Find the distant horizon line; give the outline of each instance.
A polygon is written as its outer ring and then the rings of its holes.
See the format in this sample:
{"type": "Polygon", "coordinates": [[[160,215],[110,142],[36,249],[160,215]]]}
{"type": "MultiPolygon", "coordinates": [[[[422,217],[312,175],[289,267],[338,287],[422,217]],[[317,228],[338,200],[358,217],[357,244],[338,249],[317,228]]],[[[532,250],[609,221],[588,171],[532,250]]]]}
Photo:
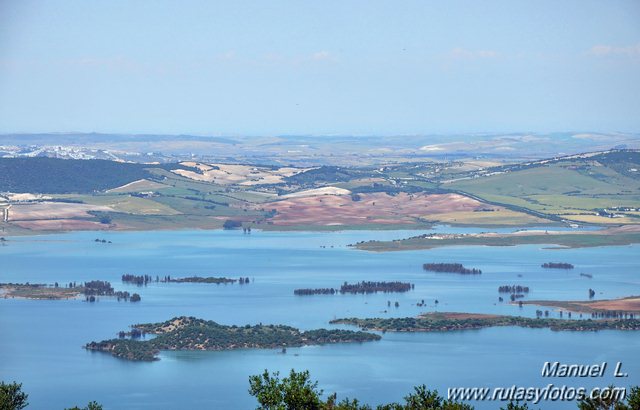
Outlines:
{"type": "Polygon", "coordinates": [[[0,137],[15,136],[56,135],[101,135],[108,136],[112,135],[117,136],[161,136],[166,137],[170,136],[177,137],[222,138],[226,137],[243,138],[278,137],[370,137],[378,138],[411,137],[442,136],[442,137],[466,135],[481,136],[518,135],[529,134],[538,135],[571,134],[577,135],[584,134],[609,135],[617,135],[640,136],[640,131],[610,131],[576,130],[538,131],[532,131],[523,130],[519,131],[487,131],[451,132],[400,133],[396,134],[332,133],[268,133],[262,134],[210,133],[165,133],[143,132],[113,132],[91,131],[32,131],[26,132],[22,131],[4,132],[0,132],[0,137]]]}

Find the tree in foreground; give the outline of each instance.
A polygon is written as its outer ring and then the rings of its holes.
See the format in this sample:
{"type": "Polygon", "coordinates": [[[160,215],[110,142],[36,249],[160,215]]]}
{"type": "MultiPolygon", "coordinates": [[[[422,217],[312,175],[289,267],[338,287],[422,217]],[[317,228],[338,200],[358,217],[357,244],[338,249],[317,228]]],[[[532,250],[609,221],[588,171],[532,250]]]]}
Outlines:
{"type": "Polygon", "coordinates": [[[505,409],[501,407],[501,409],[499,410],[529,410],[529,408],[527,404],[526,403],[522,404],[519,404],[519,402],[513,403],[514,402],[510,402],[505,409]]]}
{"type": "Polygon", "coordinates": [[[22,385],[15,382],[7,384],[3,382],[0,382],[0,410],[20,410],[25,408],[28,404],[28,395],[22,391],[22,385]]]}
{"type": "Polygon", "coordinates": [[[89,402],[88,405],[82,408],[80,408],[77,406],[65,410],[103,410],[103,406],[94,401],[91,402],[89,402]]]}
{"type": "Polygon", "coordinates": [[[613,396],[606,398],[597,398],[593,399],[589,398],[579,401],[578,406],[579,410],[636,410],[640,409],[640,387],[632,387],[626,397],[626,404],[623,399],[613,396]]]}
{"type": "Polygon", "coordinates": [[[279,372],[274,372],[272,376],[266,369],[262,375],[250,376],[249,381],[250,384],[249,393],[257,399],[261,409],[270,410],[320,410],[324,408],[323,404],[320,398],[322,391],[317,389],[317,382],[312,382],[308,371],[296,372],[292,369],[289,375],[281,380],[279,377],[279,372]]]}
{"type": "MultiPolygon", "coordinates": [[[[249,391],[258,401],[259,405],[258,409],[265,410],[373,410],[369,405],[359,403],[357,399],[351,400],[347,398],[338,403],[336,394],[331,395],[325,402],[321,398],[323,391],[318,389],[318,383],[310,380],[309,371],[297,372],[292,369],[288,377],[280,379],[278,371],[272,375],[266,370],[260,375],[251,376],[249,380],[250,386],[249,391]]],[[[376,410],[473,410],[473,406],[444,399],[438,395],[437,391],[430,391],[423,385],[415,388],[413,393],[404,398],[405,403],[394,403],[378,406],[376,410]]]]}

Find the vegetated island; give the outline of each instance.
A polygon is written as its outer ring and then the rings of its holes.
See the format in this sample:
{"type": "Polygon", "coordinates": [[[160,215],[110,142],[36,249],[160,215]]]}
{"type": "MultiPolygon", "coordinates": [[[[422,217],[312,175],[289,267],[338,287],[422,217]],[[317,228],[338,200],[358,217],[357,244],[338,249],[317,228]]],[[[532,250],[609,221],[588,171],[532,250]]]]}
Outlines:
{"type": "Polygon", "coordinates": [[[0,283],[0,297],[45,300],[53,300],[72,299],[84,294],[86,302],[96,302],[100,296],[115,297],[118,301],[123,300],[133,302],[138,302],[142,299],[138,293],[131,294],[126,291],[116,291],[109,282],[97,280],[81,283],[71,282],[61,286],[57,281],[53,285],[41,284],[19,283],[0,283]]]}
{"type": "Polygon", "coordinates": [[[206,320],[182,316],[164,322],[133,325],[131,332],[119,332],[119,338],[86,344],[85,348],[89,350],[105,352],[119,358],[136,361],[149,361],[158,360],[157,355],[162,350],[192,350],[214,351],[251,348],[269,349],[338,343],[374,341],[381,339],[379,335],[360,331],[319,329],[304,331],[285,325],[263,325],[229,326],[206,320]],[[147,334],[157,335],[149,340],[136,340],[147,334]]]}
{"type": "Polygon", "coordinates": [[[456,263],[425,263],[422,268],[426,271],[431,271],[441,273],[448,273],[471,274],[480,274],[483,272],[479,269],[473,268],[465,268],[462,264],[456,263]]]}
{"type": "Polygon", "coordinates": [[[630,225],[623,227],[610,228],[597,231],[525,231],[510,233],[445,234],[437,233],[425,234],[408,238],[389,241],[364,241],[349,245],[358,249],[378,252],[429,249],[446,246],[510,246],[532,244],[540,244],[557,245],[569,248],[630,245],[628,244],[640,243],[640,225],[630,225]]]}
{"type": "Polygon", "coordinates": [[[625,319],[575,320],[540,318],[532,318],[498,315],[463,313],[446,313],[430,313],[421,315],[417,317],[395,318],[370,318],[366,319],[352,318],[335,319],[329,323],[336,324],[345,324],[357,326],[366,331],[415,332],[440,332],[477,329],[500,326],[515,326],[531,328],[547,328],[556,331],[636,330],[640,330],[640,319],[625,319]]]}
{"type": "Polygon", "coordinates": [[[566,270],[573,269],[574,267],[575,266],[569,263],[559,262],[546,262],[548,263],[544,263],[540,266],[543,268],[550,269],[562,269],[566,270]]]}
{"type": "Polygon", "coordinates": [[[294,294],[299,296],[320,295],[333,295],[337,293],[338,292],[336,289],[332,288],[299,288],[301,289],[296,289],[294,290],[294,294]]]}
{"type": "Polygon", "coordinates": [[[135,284],[139,286],[148,285],[146,284],[154,282],[167,283],[196,283],[219,284],[226,284],[231,283],[248,284],[250,281],[248,277],[241,277],[238,279],[234,279],[223,277],[203,277],[195,276],[180,278],[173,278],[169,275],[163,276],[161,279],[159,276],[143,275],[124,274],[121,278],[123,283],[128,283],[135,284]]]}
{"type": "Polygon", "coordinates": [[[603,300],[575,301],[551,301],[539,300],[523,301],[522,304],[527,304],[541,306],[553,307],[579,313],[590,313],[594,317],[624,317],[624,315],[635,317],[636,314],[640,314],[640,296],[630,296],[628,297],[615,299],[603,300]]]}
{"type": "Polygon", "coordinates": [[[368,294],[382,292],[387,293],[391,293],[395,292],[400,293],[414,289],[414,284],[405,282],[396,281],[392,282],[377,281],[364,281],[352,284],[344,282],[342,286],[337,290],[333,288],[311,288],[295,289],[294,294],[303,296],[310,295],[314,295],[323,294],[321,295],[341,293],[342,294],[368,294]]]}

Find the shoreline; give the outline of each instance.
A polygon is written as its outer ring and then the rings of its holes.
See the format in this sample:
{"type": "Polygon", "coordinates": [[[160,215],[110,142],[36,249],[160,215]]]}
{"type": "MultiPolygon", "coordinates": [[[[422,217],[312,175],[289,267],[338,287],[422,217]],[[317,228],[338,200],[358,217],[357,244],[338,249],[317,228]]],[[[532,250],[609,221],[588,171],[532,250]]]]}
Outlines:
{"type": "MultiPolygon", "coordinates": [[[[252,231],[261,232],[306,232],[313,233],[336,232],[367,231],[421,231],[430,230],[438,226],[456,228],[499,229],[528,229],[556,227],[566,227],[568,225],[550,221],[544,224],[495,224],[485,225],[449,223],[435,223],[423,225],[418,224],[360,225],[328,225],[324,226],[306,225],[262,225],[258,227],[252,227],[252,231]]],[[[97,230],[93,229],[53,230],[30,230],[18,227],[17,231],[0,232],[0,237],[8,238],[15,237],[40,236],[87,232],[104,233],[139,232],[161,232],[208,231],[242,231],[242,229],[226,229],[219,227],[214,228],[185,226],[181,227],[157,227],[152,229],[145,227],[124,227],[112,229],[103,229],[97,230]]],[[[594,232],[613,228],[609,225],[585,224],[580,228],[602,228],[585,231],[557,231],[560,232],[594,232]]],[[[623,227],[626,225],[620,225],[615,227],[623,227]]]]}
{"type": "Polygon", "coordinates": [[[386,241],[365,241],[349,245],[360,250],[375,252],[383,252],[417,250],[424,250],[449,246],[506,246],[529,245],[545,245],[554,246],[554,250],[608,246],[624,246],[640,243],[640,225],[628,225],[592,231],[549,231],[501,233],[459,234],[427,234],[398,240],[386,241]]]}
{"type": "MultiPolygon", "coordinates": [[[[8,238],[17,237],[55,235],[59,234],[89,232],[103,233],[146,232],[215,231],[238,231],[242,232],[242,229],[225,229],[221,227],[208,228],[185,226],[183,227],[161,227],[150,229],[139,227],[95,230],[91,229],[83,230],[30,230],[22,229],[17,232],[4,232],[0,233],[0,237],[8,238]]],[[[395,225],[384,225],[374,226],[370,225],[356,226],[342,226],[338,225],[328,226],[320,226],[316,227],[308,225],[302,226],[252,227],[252,231],[261,232],[306,232],[315,233],[332,232],[355,231],[396,231],[400,230],[415,231],[422,231],[431,229],[431,226],[406,225],[407,226],[395,225]]],[[[513,225],[502,225],[500,226],[494,226],[491,228],[507,228],[513,225]]],[[[485,226],[466,226],[468,227],[489,228],[485,226]]],[[[450,223],[445,226],[455,226],[450,223]]],[[[525,225],[519,226],[517,227],[524,227],[525,225]]]]}
{"type": "Polygon", "coordinates": [[[640,296],[629,296],[615,299],[590,300],[586,301],[569,301],[547,300],[536,300],[522,301],[522,305],[531,305],[555,308],[559,310],[563,309],[569,311],[576,313],[584,313],[588,314],[595,313],[611,313],[615,312],[632,313],[640,313],[640,296]]]}
{"type": "Polygon", "coordinates": [[[432,312],[415,317],[393,318],[343,318],[331,320],[329,324],[339,324],[355,326],[363,331],[394,332],[445,332],[471,330],[476,330],[494,327],[507,327],[511,326],[536,329],[537,328],[545,328],[554,331],[592,331],[609,330],[640,331],[640,319],[574,319],[532,318],[515,316],[488,314],[475,314],[456,312],[432,312]]]}

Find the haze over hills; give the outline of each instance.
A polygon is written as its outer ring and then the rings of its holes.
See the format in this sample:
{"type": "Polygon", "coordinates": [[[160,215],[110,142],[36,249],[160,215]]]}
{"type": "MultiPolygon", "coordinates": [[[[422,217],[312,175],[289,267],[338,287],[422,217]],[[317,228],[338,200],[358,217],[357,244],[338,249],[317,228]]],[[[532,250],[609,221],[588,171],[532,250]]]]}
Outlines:
{"type": "Polygon", "coordinates": [[[640,148],[640,134],[616,133],[566,133],[547,134],[516,133],[506,134],[412,135],[399,137],[395,136],[236,136],[225,137],[182,135],[135,135],[80,133],[8,134],[0,135],[0,157],[29,157],[44,156],[58,158],[85,159],[103,159],[138,162],[174,162],[188,160],[233,163],[310,166],[327,165],[371,165],[423,160],[480,159],[502,162],[533,160],[593,151],[640,148]]]}

